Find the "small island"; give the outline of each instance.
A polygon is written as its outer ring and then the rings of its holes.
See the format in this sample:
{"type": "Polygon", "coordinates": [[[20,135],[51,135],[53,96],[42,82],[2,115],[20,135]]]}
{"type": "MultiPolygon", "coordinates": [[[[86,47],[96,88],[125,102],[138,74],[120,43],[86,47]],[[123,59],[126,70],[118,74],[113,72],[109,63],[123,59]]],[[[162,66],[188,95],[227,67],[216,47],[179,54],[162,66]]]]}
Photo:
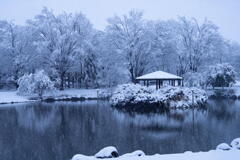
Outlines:
{"type": "Polygon", "coordinates": [[[200,107],[204,105],[208,97],[205,91],[201,89],[197,88],[180,87],[170,86],[166,86],[161,88],[157,90],[152,87],[149,87],[143,86],[139,84],[124,84],[118,86],[113,94],[113,95],[110,100],[111,104],[115,107],[126,108],[126,109],[130,107],[146,107],[169,108],[181,108],[200,107]]]}

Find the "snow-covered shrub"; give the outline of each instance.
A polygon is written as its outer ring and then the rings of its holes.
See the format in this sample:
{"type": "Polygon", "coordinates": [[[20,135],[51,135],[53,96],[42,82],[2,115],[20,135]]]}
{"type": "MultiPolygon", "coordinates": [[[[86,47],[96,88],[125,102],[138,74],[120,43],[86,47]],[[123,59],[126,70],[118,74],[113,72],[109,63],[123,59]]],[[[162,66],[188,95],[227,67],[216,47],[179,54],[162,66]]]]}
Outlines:
{"type": "Polygon", "coordinates": [[[213,66],[210,67],[206,73],[206,84],[215,87],[228,87],[232,84],[235,83],[236,72],[235,72],[234,68],[230,65],[226,63],[222,64],[217,64],[213,66]]]}
{"type": "Polygon", "coordinates": [[[152,99],[151,92],[152,94],[152,89],[148,88],[149,87],[142,86],[138,84],[121,84],[123,85],[118,85],[114,92],[112,97],[111,98],[111,103],[114,105],[121,104],[119,105],[124,105],[129,102],[133,103],[137,103],[143,101],[152,101],[151,97],[152,99]]]}
{"type": "Polygon", "coordinates": [[[216,148],[216,150],[224,150],[225,151],[230,150],[233,148],[231,146],[226,143],[223,143],[219,144],[216,148]]]}
{"type": "Polygon", "coordinates": [[[168,86],[155,91],[155,95],[158,95],[156,99],[157,102],[162,101],[169,107],[189,107],[193,105],[196,105],[204,103],[207,99],[208,98],[206,92],[203,90],[198,88],[192,87],[194,88],[182,87],[176,87],[168,86]]]}
{"type": "Polygon", "coordinates": [[[127,104],[133,104],[144,103],[148,104],[155,103],[159,103],[163,104],[167,107],[189,107],[193,105],[196,105],[204,103],[207,99],[208,98],[206,93],[204,90],[196,88],[178,87],[167,86],[159,89],[160,90],[156,90],[152,88],[139,85],[140,84],[124,84],[118,86],[113,94],[113,95],[110,100],[111,104],[115,106],[118,105],[123,106],[127,104]]]}
{"type": "Polygon", "coordinates": [[[18,92],[19,95],[29,95],[36,94],[40,97],[42,97],[42,96],[46,90],[53,90],[54,88],[54,84],[42,69],[34,74],[26,74],[19,79],[18,82],[19,85],[18,92]]]}

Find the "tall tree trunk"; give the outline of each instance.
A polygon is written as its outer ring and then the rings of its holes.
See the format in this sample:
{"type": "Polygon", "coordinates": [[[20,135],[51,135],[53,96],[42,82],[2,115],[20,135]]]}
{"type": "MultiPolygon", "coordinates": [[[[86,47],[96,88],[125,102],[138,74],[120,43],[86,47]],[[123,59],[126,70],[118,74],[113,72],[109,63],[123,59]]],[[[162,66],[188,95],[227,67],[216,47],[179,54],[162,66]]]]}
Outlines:
{"type": "Polygon", "coordinates": [[[64,75],[66,74],[62,73],[61,72],[60,79],[60,90],[64,90],[64,75]]]}

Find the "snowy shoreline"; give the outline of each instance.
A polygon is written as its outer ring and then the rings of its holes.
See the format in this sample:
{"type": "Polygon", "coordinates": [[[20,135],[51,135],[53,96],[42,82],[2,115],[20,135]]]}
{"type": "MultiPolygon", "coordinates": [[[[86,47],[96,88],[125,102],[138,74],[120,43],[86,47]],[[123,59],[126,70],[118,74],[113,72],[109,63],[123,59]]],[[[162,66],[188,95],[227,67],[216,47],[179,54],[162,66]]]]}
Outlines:
{"type": "Polygon", "coordinates": [[[67,89],[63,91],[57,91],[49,93],[44,96],[42,100],[38,97],[36,96],[21,96],[17,95],[17,91],[10,90],[8,91],[0,91],[0,104],[5,104],[22,103],[38,101],[52,102],[57,101],[75,101],[94,100],[102,100],[107,99],[111,96],[108,94],[111,94],[109,90],[107,89],[67,89]]]}
{"type": "MultiPolygon", "coordinates": [[[[229,159],[234,160],[238,160],[240,156],[240,152],[239,150],[223,151],[212,150],[208,152],[199,152],[197,153],[189,152],[174,154],[170,154],[160,155],[160,154],[141,156],[125,156],[123,157],[121,156],[117,158],[110,158],[108,159],[121,160],[227,160],[229,159]]],[[[74,159],[71,160],[95,160],[100,159],[93,156],[86,156],[80,155],[82,156],[77,157],[74,159]]]]}
{"type": "Polygon", "coordinates": [[[223,88],[207,89],[207,93],[209,97],[209,98],[214,99],[226,99],[239,100],[240,98],[240,87],[238,86],[236,87],[223,88]]]}
{"type": "Polygon", "coordinates": [[[0,91],[0,104],[7,104],[20,103],[33,102],[33,100],[31,100],[26,97],[21,96],[17,95],[17,92],[15,91],[0,91]]]}
{"type": "Polygon", "coordinates": [[[107,159],[111,159],[113,158],[117,160],[159,160],[157,159],[164,160],[226,160],[228,159],[235,160],[239,159],[240,155],[240,138],[233,139],[230,145],[226,144],[228,143],[223,143],[219,144],[216,148],[216,150],[211,150],[207,152],[196,152],[194,153],[190,151],[187,151],[183,153],[171,154],[166,154],[162,155],[158,154],[152,155],[145,155],[144,151],[138,150],[131,153],[127,153],[120,156],[117,149],[115,147],[111,146],[106,147],[102,149],[97,153],[93,156],[86,156],[81,154],[77,154],[73,156],[71,160],[86,160],[107,159]]]}

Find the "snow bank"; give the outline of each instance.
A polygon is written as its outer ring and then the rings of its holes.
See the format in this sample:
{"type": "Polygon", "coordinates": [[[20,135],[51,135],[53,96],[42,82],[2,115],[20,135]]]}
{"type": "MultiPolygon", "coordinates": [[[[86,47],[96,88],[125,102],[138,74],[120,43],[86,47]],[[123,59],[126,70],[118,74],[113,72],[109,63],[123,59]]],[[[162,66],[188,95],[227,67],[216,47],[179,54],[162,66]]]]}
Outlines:
{"type": "Polygon", "coordinates": [[[239,144],[239,138],[232,140],[231,146],[225,143],[218,145],[216,150],[212,150],[207,152],[200,152],[194,153],[190,151],[187,151],[183,153],[175,154],[168,154],[162,155],[158,154],[152,155],[145,155],[144,151],[138,150],[134,152],[125,154],[121,156],[120,157],[111,155],[115,152],[116,152],[118,156],[118,152],[116,148],[111,146],[105,148],[101,150],[94,156],[87,156],[79,154],[74,155],[71,160],[90,160],[103,159],[107,158],[110,159],[114,158],[116,160],[225,160],[229,159],[234,160],[238,160],[240,156],[240,149],[233,148],[233,144],[234,146],[239,144]]]}
{"type": "MultiPolygon", "coordinates": [[[[227,159],[234,160],[239,160],[240,155],[240,151],[236,150],[231,150],[229,151],[211,151],[207,152],[191,153],[190,152],[177,154],[173,154],[159,155],[159,154],[147,156],[140,156],[142,157],[135,156],[123,157],[121,156],[117,158],[112,158],[115,160],[229,160],[227,159]]],[[[97,160],[97,158],[93,157],[83,157],[80,159],[71,159],[74,160],[97,160]]],[[[110,159],[112,159],[111,157],[110,159]]]]}
{"type": "Polygon", "coordinates": [[[129,104],[138,104],[143,103],[147,104],[156,103],[160,103],[164,106],[172,108],[173,107],[187,107],[196,106],[200,104],[202,104],[208,99],[207,95],[205,91],[197,88],[177,87],[167,86],[162,88],[158,90],[153,89],[153,88],[142,86],[138,84],[122,84],[124,85],[119,85],[114,92],[113,95],[110,100],[111,104],[115,106],[123,106],[129,104]]]}
{"type": "Polygon", "coordinates": [[[19,103],[24,102],[28,102],[31,100],[29,100],[25,97],[24,97],[17,95],[17,92],[15,91],[0,91],[0,104],[11,103],[19,103]]]}

